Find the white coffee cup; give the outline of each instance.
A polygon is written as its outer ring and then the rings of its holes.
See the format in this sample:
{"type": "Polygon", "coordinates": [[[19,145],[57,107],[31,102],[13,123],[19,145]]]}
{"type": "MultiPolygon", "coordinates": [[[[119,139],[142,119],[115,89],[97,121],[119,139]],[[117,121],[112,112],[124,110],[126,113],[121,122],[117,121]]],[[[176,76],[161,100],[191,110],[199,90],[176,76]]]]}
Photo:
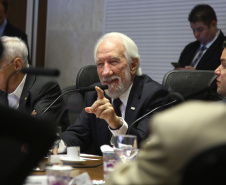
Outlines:
{"type": "Polygon", "coordinates": [[[67,158],[73,160],[80,160],[80,147],[78,146],[74,146],[72,147],[67,147],[67,158]]]}

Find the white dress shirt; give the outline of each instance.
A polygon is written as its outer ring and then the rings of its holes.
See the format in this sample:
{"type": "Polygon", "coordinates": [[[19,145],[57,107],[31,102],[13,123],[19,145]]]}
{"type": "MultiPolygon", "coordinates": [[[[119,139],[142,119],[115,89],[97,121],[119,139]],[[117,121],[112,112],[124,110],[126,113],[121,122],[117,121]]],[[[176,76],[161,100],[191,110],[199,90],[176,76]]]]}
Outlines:
{"type": "MultiPolygon", "coordinates": [[[[111,126],[108,126],[110,130],[114,136],[119,135],[121,135],[126,134],[126,133],[128,129],[128,125],[124,119],[125,117],[125,113],[128,100],[129,95],[132,87],[132,83],[131,85],[125,93],[118,98],[120,99],[122,103],[120,107],[122,117],[120,117],[120,122],[121,120],[122,126],[118,129],[114,129],[114,130],[109,127],[111,126]]],[[[113,98],[112,101],[113,103],[113,98]]]]}
{"type": "Polygon", "coordinates": [[[26,78],[27,75],[26,74],[17,88],[16,88],[14,92],[8,94],[8,101],[9,107],[16,109],[19,107],[19,101],[22,93],[22,89],[23,90],[26,78]]]}

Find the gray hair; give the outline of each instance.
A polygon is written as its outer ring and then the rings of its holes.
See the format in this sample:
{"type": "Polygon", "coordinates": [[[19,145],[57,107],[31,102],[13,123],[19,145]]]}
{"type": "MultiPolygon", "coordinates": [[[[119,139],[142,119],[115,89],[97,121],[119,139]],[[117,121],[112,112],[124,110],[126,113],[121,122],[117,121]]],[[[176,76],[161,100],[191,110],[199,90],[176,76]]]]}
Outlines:
{"type": "Polygon", "coordinates": [[[28,67],[28,50],[26,45],[25,42],[20,39],[21,38],[15,37],[3,36],[1,37],[1,41],[2,43],[4,48],[3,52],[2,57],[3,58],[8,62],[9,62],[18,57],[22,59],[23,65],[23,67],[28,67]]]}
{"type": "MultiPolygon", "coordinates": [[[[124,46],[126,50],[124,54],[127,60],[128,64],[130,64],[134,61],[132,59],[134,58],[138,60],[138,66],[140,66],[140,57],[138,50],[138,48],[134,41],[126,35],[121,33],[115,32],[110,32],[112,33],[108,33],[102,36],[97,42],[94,49],[94,59],[96,62],[96,55],[97,49],[102,42],[106,39],[111,38],[119,39],[122,43],[124,46]]],[[[141,76],[142,75],[142,71],[140,67],[139,67],[136,73],[137,76],[141,76]]]]}

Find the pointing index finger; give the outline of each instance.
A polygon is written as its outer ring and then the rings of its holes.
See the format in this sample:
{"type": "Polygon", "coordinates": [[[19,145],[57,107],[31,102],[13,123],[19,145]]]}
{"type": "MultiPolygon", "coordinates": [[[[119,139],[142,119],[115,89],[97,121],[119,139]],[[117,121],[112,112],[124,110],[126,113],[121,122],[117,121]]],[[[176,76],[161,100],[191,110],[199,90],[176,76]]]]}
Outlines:
{"type": "Polygon", "coordinates": [[[95,86],[95,90],[97,91],[98,98],[96,99],[103,99],[104,97],[104,91],[100,88],[97,86],[95,86]]]}

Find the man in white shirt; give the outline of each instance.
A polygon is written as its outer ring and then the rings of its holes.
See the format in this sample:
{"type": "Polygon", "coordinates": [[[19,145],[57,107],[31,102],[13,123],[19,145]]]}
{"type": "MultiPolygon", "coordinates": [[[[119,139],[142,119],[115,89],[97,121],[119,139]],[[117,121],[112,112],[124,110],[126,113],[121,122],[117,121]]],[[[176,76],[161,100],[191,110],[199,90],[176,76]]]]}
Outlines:
{"type": "Polygon", "coordinates": [[[215,12],[213,8],[206,4],[199,4],[194,7],[191,11],[188,18],[191,28],[196,39],[196,41],[189,43],[184,49],[181,54],[179,59],[179,63],[185,67],[179,68],[174,69],[206,70],[215,70],[220,64],[220,58],[222,51],[222,45],[225,37],[221,30],[217,26],[217,17],[215,12]]]}
{"type": "Polygon", "coordinates": [[[61,90],[58,83],[49,78],[33,75],[27,75],[19,71],[24,67],[28,67],[28,51],[25,43],[21,39],[13,37],[4,36],[0,38],[4,48],[2,57],[0,59],[0,97],[1,103],[7,105],[12,108],[17,109],[26,113],[51,119],[62,126],[62,130],[65,130],[69,123],[66,110],[62,109],[61,99],[44,114],[42,114],[49,105],[61,94],[61,90]]]}

